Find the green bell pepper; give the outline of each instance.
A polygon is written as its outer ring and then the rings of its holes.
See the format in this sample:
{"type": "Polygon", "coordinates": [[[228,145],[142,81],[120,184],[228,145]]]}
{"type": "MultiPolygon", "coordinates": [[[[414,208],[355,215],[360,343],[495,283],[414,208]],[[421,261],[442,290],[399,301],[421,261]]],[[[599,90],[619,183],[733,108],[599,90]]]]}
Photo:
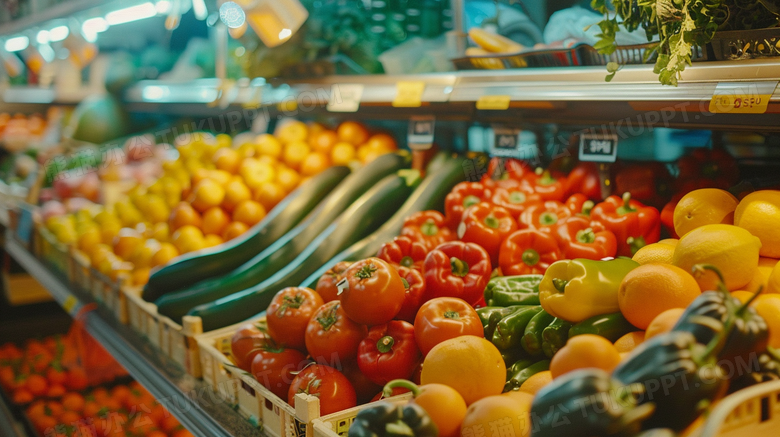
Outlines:
{"type": "Polygon", "coordinates": [[[438,429],[426,411],[418,405],[411,403],[397,406],[387,402],[381,402],[360,411],[351,425],[348,432],[348,437],[438,437],[438,429]]]}
{"type": "Polygon", "coordinates": [[[522,276],[501,277],[497,277],[490,280],[484,292],[484,297],[485,301],[488,306],[532,305],[539,305],[539,285],[542,279],[542,275],[520,275],[522,276]]]}
{"type": "Polygon", "coordinates": [[[491,339],[493,344],[500,350],[519,347],[526,327],[533,317],[543,309],[539,306],[521,306],[519,309],[501,319],[496,328],[491,339]]]}
{"type": "Polygon", "coordinates": [[[520,306],[500,307],[495,307],[490,306],[484,307],[475,310],[480,318],[483,328],[485,338],[492,339],[494,333],[497,325],[506,316],[511,314],[521,308],[520,306]]]}

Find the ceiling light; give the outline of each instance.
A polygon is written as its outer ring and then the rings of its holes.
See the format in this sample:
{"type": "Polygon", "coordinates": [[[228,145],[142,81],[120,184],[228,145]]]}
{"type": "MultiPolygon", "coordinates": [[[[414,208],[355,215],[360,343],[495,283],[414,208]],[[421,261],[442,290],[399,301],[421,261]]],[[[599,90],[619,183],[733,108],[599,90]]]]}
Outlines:
{"type": "Polygon", "coordinates": [[[26,36],[20,36],[14,37],[6,40],[4,47],[6,51],[11,52],[15,52],[23,50],[27,48],[29,44],[29,38],[26,36]]]}
{"type": "Polygon", "coordinates": [[[39,31],[36,37],[36,41],[40,44],[47,44],[50,40],[50,36],[49,31],[45,30],[40,30],[42,31],[39,31]]]}
{"type": "Polygon", "coordinates": [[[208,15],[208,11],[206,6],[204,0],[192,0],[192,6],[196,19],[200,20],[202,21],[206,19],[208,15]]]}
{"type": "Polygon", "coordinates": [[[108,13],[105,18],[106,22],[110,25],[115,25],[127,23],[147,18],[154,17],[157,13],[155,5],[149,2],[138,5],[122,9],[108,13]]]}
{"type": "Polygon", "coordinates": [[[167,0],[161,0],[157,2],[156,6],[156,10],[158,14],[166,14],[171,11],[172,7],[171,1],[167,0]]]}
{"type": "Polygon", "coordinates": [[[49,40],[53,42],[61,41],[67,38],[69,34],[69,27],[62,25],[64,26],[59,26],[54,28],[49,31],[49,40]]]}

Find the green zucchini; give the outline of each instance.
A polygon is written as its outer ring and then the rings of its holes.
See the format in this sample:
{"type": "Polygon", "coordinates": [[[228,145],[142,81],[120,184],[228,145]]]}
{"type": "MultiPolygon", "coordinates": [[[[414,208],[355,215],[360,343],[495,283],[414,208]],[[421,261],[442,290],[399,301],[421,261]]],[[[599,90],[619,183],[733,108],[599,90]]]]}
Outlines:
{"type": "Polygon", "coordinates": [[[436,160],[435,171],[433,161],[427,170],[427,176],[402,206],[380,229],[336,255],[310,276],[300,283],[300,286],[307,287],[314,289],[320,277],[335,264],[342,261],[356,261],[370,257],[375,256],[383,244],[398,236],[407,217],[416,212],[428,210],[434,210],[443,211],[444,201],[446,196],[456,184],[465,180],[466,173],[463,169],[465,158],[454,158],[441,163],[436,160]]]}
{"type": "MultiPolygon", "coordinates": [[[[340,251],[372,232],[393,215],[411,193],[416,182],[410,183],[414,177],[399,174],[387,177],[362,196],[348,209],[323,233],[295,259],[268,279],[250,288],[210,303],[198,306],[189,311],[188,315],[201,317],[204,331],[209,331],[242,321],[264,311],[277,292],[285,287],[297,285],[302,277],[310,274],[340,251]]],[[[416,174],[416,180],[419,181],[419,171],[407,171],[416,174]]]]}
{"type": "Polygon", "coordinates": [[[380,157],[345,178],[304,221],[249,261],[225,275],[199,282],[178,292],[168,293],[155,301],[156,305],[166,311],[170,308],[175,308],[180,312],[183,306],[185,312],[198,305],[207,303],[251,287],[263,281],[288,264],[302,251],[345,210],[356,200],[379,181],[404,167],[408,162],[407,158],[398,154],[388,154],[380,157]]]}
{"type": "Polygon", "coordinates": [[[143,292],[143,298],[152,301],[169,292],[177,291],[203,280],[228,273],[244,264],[284,235],[301,222],[350,172],[349,168],[344,166],[336,166],[325,170],[288,195],[259,223],[239,237],[214,248],[177,257],[174,262],[152,272],[143,292]]]}

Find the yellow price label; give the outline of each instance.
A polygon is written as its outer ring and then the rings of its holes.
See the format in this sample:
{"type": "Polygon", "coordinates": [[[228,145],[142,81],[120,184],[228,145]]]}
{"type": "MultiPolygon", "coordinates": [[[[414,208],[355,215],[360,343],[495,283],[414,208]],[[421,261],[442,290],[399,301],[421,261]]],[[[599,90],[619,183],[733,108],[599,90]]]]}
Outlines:
{"type": "Polygon", "coordinates": [[[293,99],[294,100],[288,100],[278,103],[277,107],[280,112],[288,113],[292,113],[296,111],[298,107],[297,101],[293,99]]]}
{"type": "Polygon", "coordinates": [[[509,96],[503,95],[488,95],[486,96],[482,96],[477,100],[476,105],[477,110],[506,110],[509,108],[511,100],[509,96]]]}
{"type": "Polygon", "coordinates": [[[62,305],[63,308],[69,315],[78,303],[78,301],[73,295],[69,295],[62,305]]]}
{"type": "Polygon", "coordinates": [[[726,113],[761,114],[766,113],[770,99],[773,95],[778,82],[774,81],[768,82],[754,82],[723,84],[718,84],[709,105],[709,112],[714,113],[726,113]]]}
{"type": "Polygon", "coordinates": [[[392,104],[393,107],[420,107],[422,104],[422,96],[425,89],[425,82],[397,82],[397,91],[396,96],[392,104]]]}

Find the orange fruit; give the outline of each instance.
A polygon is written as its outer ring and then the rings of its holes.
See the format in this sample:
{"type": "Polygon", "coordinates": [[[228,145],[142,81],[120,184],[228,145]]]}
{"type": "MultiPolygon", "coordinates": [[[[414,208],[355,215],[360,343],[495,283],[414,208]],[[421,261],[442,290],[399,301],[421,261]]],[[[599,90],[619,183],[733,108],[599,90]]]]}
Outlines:
{"type": "Polygon", "coordinates": [[[776,348],[780,348],[780,295],[776,294],[763,294],[758,296],[751,306],[755,308],[758,314],[764,318],[769,328],[769,346],[776,348]]]}
{"type": "Polygon", "coordinates": [[[414,398],[412,402],[420,406],[427,412],[431,419],[437,426],[440,437],[455,437],[459,435],[460,425],[464,418],[467,410],[466,403],[457,391],[450,387],[442,384],[429,384],[421,388],[421,392],[414,398]]]}
{"type": "Polygon", "coordinates": [[[531,402],[521,398],[497,395],[484,398],[475,402],[468,407],[466,414],[461,425],[461,436],[491,436],[490,430],[501,429],[493,434],[497,436],[502,435],[517,437],[527,437],[531,435],[532,426],[530,413],[531,407],[531,402]]]}
{"type": "Polygon", "coordinates": [[[644,342],[645,338],[645,331],[635,331],[624,335],[616,341],[615,341],[614,345],[616,349],[619,353],[625,353],[630,352],[634,349],[639,345],[644,342]]]}
{"type": "MultiPolygon", "coordinates": [[[[673,264],[688,272],[692,272],[694,265],[702,263],[711,264],[718,268],[724,277],[726,286],[730,291],[741,289],[753,279],[758,264],[761,241],[744,229],[738,226],[722,224],[712,224],[699,227],[689,232],[681,238],[675,250],[673,258],[673,264]]],[[[715,273],[708,271],[701,273],[696,273],[696,280],[702,290],[714,290],[718,282],[715,273]]]]}
{"type": "Polygon", "coordinates": [[[136,229],[130,228],[122,228],[119,233],[114,239],[113,246],[114,253],[122,259],[129,259],[139,246],[140,247],[144,242],[144,238],[136,229]]]}
{"type": "Polygon", "coordinates": [[[503,391],[506,375],[506,367],[499,351],[493,344],[483,338],[466,335],[443,341],[432,348],[424,360],[420,379],[422,384],[437,383],[447,385],[459,392],[468,405],[488,396],[498,395],[503,391]],[[463,375],[479,375],[478,378],[464,378],[463,375]]]}
{"type": "Polygon", "coordinates": [[[313,151],[327,155],[329,154],[333,147],[339,140],[338,136],[335,131],[327,130],[323,130],[319,132],[311,135],[309,139],[309,144],[313,151]]]}
{"type": "Polygon", "coordinates": [[[744,304],[745,303],[751,299],[754,293],[747,291],[739,290],[741,291],[737,291],[731,292],[731,296],[737,299],[742,303],[744,304]]]}
{"type": "Polygon", "coordinates": [[[396,141],[392,136],[385,133],[379,133],[370,137],[366,144],[369,148],[386,153],[391,152],[398,149],[396,141]]]}
{"type": "Polygon", "coordinates": [[[258,155],[269,156],[278,159],[281,157],[283,147],[279,140],[272,135],[268,134],[261,134],[255,139],[256,145],[256,150],[258,155]]]}
{"type": "Polygon", "coordinates": [[[132,272],[131,277],[131,281],[133,285],[138,286],[143,286],[148,282],[151,271],[150,267],[136,268],[132,272]]]}
{"type": "Polygon", "coordinates": [[[780,263],[777,263],[773,268],[768,278],[766,283],[767,285],[763,293],[768,293],[775,294],[780,293],[780,263]]]}
{"type": "Polygon", "coordinates": [[[610,372],[620,363],[620,354],[612,343],[604,337],[590,334],[585,334],[570,338],[564,347],[559,350],[552,358],[550,364],[550,370],[552,378],[556,378],[571,371],[584,368],[598,368],[610,372]]]}
{"type": "Polygon", "coordinates": [[[204,234],[212,234],[221,235],[224,230],[231,221],[230,217],[221,207],[212,207],[204,213],[202,228],[204,234]]]}
{"type": "Polygon", "coordinates": [[[347,165],[356,159],[356,148],[351,144],[344,142],[338,142],[332,149],[330,153],[330,158],[333,165],[347,165]]]}
{"type": "Polygon", "coordinates": [[[635,261],[641,265],[653,263],[671,264],[673,258],[674,250],[678,242],[678,239],[666,239],[655,243],[649,244],[639,249],[632,258],[635,261]]]}
{"type": "Polygon", "coordinates": [[[321,123],[317,122],[306,122],[307,125],[309,133],[309,137],[310,137],[327,129],[327,127],[321,123]]]}
{"type": "Polygon", "coordinates": [[[213,247],[222,244],[224,241],[222,237],[219,235],[209,234],[205,236],[205,242],[207,247],[213,247]]]}
{"type": "Polygon", "coordinates": [[[136,249],[128,260],[134,264],[137,268],[152,267],[152,260],[154,256],[161,248],[161,243],[153,239],[148,239],[136,249]]]}
{"type": "Polygon", "coordinates": [[[629,322],[640,329],[646,330],[655,317],[669,309],[686,307],[702,293],[696,281],[690,274],[676,266],[663,264],[646,264],[633,270],[626,275],[619,288],[618,299],[620,310],[629,322]]]}
{"type": "Polygon", "coordinates": [[[77,393],[70,392],[63,396],[61,402],[64,409],[71,411],[78,412],[83,412],[85,405],[85,400],[83,396],[77,393]]]}
{"type": "Polygon", "coordinates": [[[780,190],[762,190],[751,193],[742,199],[736,209],[734,217],[734,224],[748,231],[761,241],[760,255],[765,257],[780,258],[780,229],[777,225],[780,221],[780,190]]]}
{"type": "Polygon", "coordinates": [[[252,195],[250,190],[246,185],[241,178],[237,177],[231,180],[225,187],[225,197],[221,206],[229,212],[232,212],[233,210],[240,202],[251,199],[252,195]]]}
{"type": "Polygon", "coordinates": [[[152,223],[158,223],[166,221],[170,214],[170,210],[166,201],[162,196],[154,194],[148,194],[147,205],[146,211],[143,211],[145,215],[146,220],[152,223]]]}
{"type": "Polygon", "coordinates": [[[295,171],[287,167],[283,167],[278,169],[276,175],[275,181],[286,193],[290,193],[297,188],[301,180],[300,175],[295,171]]]}
{"type": "Polygon", "coordinates": [[[337,129],[337,135],[339,140],[349,143],[355,146],[361,146],[368,140],[369,134],[365,126],[360,123],[353,121],[344,121],[337,129]]]}
{"type": "Polygon", "coordinates": [[[532,402],[534,397],[535,396],[529,393],[516,390],[510,390],[510,391],[502,393],[502,396],[518,399],[517,400],[532,402]]]}
{"type": "Polygon", "coordinates": [[[361,163],[366,164],[374,160],[387,152],[382,151],[366,146],[362,146],[357,149],[357,156],[361,163]]]}
{"type": "Polygon", "coordinates": [[[169,218],[169,230],[174,231],[184,226],[188,225],[197,227],[201,227],[202,221],[200,214],[188,203],[184,202],[181,202],[174,207],[169,218]]]}
{"type": "Polygon", "coordinates": [[[285,144],[307,141],[308,133],[308,126],[303,122],[295,120],[285,120],[277,126],[276,130],[274,133],[278,140],[285,144]]]}
{"type": "Polygon", "coordinates": [[[253,157],[257,154],[256,145],[252,143],[244,143],[236,149],[239,155],[242,159],[253,157]]]}
{"type": "Polygon", "coordinates": [[[684,308],[672,308],[661,313],[652,320],[645,333],[645,341],[655,336],[669,332],[671,332],[673,328],[683,314],[685,310],[684,308]]]}
{"type": "Polygon", "coordinates": [[[262,185],[255,191],[254,200],[258,202],[268,211],[272,210],[277,204],[283,200],[286,195],[285,191],[279,184],[270,182],[262,185]]]}
{"type": "Polygon", "coordinates": [[[217,182],[209,178],[207,178],[198,183],[193,189],[193,191],[190,195],[189,201],[196,210],[202,213],[210,208],[221,205],[225,197],[225,189],[217,182]]]}
{"type": "Polygon", "coordinates": [[[179,256],[179,252],[173,244],[165,242],[166,243],[161,243],[160,248],[155,254],[152,259],[151,267],[155,267],[165,265],[169,263],[175,257],[179,256]]]}
{"type": "Polygon", "coordinates": [[[170,230],[169,226],[167,222],[163,222],[161,223],[156,223],[152,228],[152,238],[158,241],[162,242],[166,242],[170,237],[170,230]]]}
{"type": "Polygon", "coordinates": [[[78,235],[77,245],[78,249],[88,254],[92,252],[96,246],[102,243],[102,233],[100,229],[96,224],[89,226],[78,235]]]}
{"type": "Polygon", "coordinates": [[[239,172],[248,188],[252,190],[257,188],[264,183],[274,181],[276,174],[274,167],[271,163],[252,158],[248,159],[245,159],[240,168],[239,172]]]}
{"type": "Polygon", "coordinates": [[[172,241],[177,250],[181,253],[187,253],[205,248],[205,242],[203,233],[199,228],[188,225],[182,227],[175,231],[172,237],[172,241]]]}
{"type": "Polygon", "coordinates": [[[123,227],[121,222],[117,219],[108,220],[100,225],[101,238],[101,242],[105,244],[112,244],[114,237],[118,234],[120,229],[123,227]]]}
{"type": "Polygon", "coordinates": [[[222,170],[235,175],[240,165],[242,158],[237,150],[229,148],[221,148],[216,151],[212,157],[212,161],[218,170],[222,170]]]}
{"type": "Polygon", "coordinates": [[[677,235],[683,236],[693,229],[709,224],[733,224],[735,210],[739,202],[732,194],[725,190],[713,188],[705,188],[692,191],[681,198],[674,210],[674,228],[677,235]]]}
{"type": "Polygon", "coordinates": [[[519,391],[528,393],[534,395],[540,390],[550,383],[551,383],[553,379],[550,370],[546,371],[543,371],[535,374],[528,379],[520,386],[519,391]]]}
{"type": "Polygon", "coordinates": [[[300,166],[300,171],[303,176],[313,176],[327,169],[330,165],[327,155],[320,153],[312,153],[307,155],[300,166]]]}
{"type": "Polygon", "coordinates": [[[239,222],[234,221],[227,226],[223,232],[222,237],[224,241],[228,241],[241,235],[246,232],[249,228],[245,223],[239,222]]]}
{"type": "Polygon", "coordinates": [[[233,212],[233,221],[235,221],[243,223],[250,227],[262,220],[266,214],[266,210],[259,202],[251,200],[246,200],[237,205],[237,206],[233,212]]]}
{"type": "Polygon", "coordinates": [[[304,142],[294,142],[286,145],[283,154],[283,162],[292,169],[299,169],[304,160],[312,152],[308,144],[304,142]]]}
{"type": "Polygon", "coordinates": [[[45,377],[37,374],[33,374],[27,377],[26,386],[27,390],[35,397],[43,397],[47,393],[48,389],[48,382],[45,377]]]}

